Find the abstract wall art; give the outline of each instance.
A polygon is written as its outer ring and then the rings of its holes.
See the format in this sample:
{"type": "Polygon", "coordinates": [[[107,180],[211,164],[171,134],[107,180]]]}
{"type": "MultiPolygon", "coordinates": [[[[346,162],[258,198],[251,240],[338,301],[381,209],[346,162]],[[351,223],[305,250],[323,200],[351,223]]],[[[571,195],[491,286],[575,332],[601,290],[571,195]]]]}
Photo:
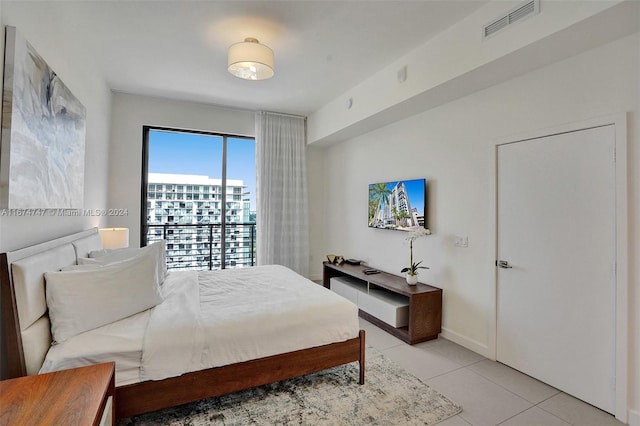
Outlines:
{"type": "Polygon", "coordinates": [[[13,27],[7,26],[6,31],[0,161],[0,208],[18,209],[41,208],[45,209],[82,208],[84,191],[84,167],[86,116],[86,109],[39,54],[13,27]]]}

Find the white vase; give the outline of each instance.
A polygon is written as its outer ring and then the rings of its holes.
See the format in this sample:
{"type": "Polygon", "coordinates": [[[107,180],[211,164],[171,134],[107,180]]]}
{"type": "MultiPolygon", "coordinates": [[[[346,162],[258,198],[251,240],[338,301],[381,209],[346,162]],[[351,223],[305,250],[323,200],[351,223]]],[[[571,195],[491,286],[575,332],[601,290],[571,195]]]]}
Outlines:
{"type": "Polygon", "coordinates": [[[418,276],[417,274],[413,275],[407,274],[406,276],[406,280],[407,284],[412,285],[416,285],[418,281],[418,276]]]}

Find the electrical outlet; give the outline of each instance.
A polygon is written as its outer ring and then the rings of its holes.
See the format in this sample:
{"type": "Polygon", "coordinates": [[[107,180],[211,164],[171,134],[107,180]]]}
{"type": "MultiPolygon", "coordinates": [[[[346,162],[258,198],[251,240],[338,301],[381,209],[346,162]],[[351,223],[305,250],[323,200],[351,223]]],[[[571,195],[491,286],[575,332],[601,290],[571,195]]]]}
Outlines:
{"type": "Polygon", "coordinates": [[[468,246],[468,237],[466,236],[455,236],[454,241],[454,246],[456,247],[467,248],[468,246]]]}

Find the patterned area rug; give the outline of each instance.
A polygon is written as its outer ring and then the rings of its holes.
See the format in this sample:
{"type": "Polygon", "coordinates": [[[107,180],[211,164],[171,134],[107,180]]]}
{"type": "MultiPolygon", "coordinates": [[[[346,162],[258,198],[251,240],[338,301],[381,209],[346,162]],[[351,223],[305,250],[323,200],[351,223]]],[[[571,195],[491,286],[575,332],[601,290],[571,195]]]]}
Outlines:
{"type": "Polygon", "coordinates": [[[365,386],[357,385],[358,363],[353,363],[305,376],[219,397],[119,420],[118,426],[133,425],[295,425],[433,425],[459,413],[462,408],[371,348],[368,348],[365,375],[365,386]]]}

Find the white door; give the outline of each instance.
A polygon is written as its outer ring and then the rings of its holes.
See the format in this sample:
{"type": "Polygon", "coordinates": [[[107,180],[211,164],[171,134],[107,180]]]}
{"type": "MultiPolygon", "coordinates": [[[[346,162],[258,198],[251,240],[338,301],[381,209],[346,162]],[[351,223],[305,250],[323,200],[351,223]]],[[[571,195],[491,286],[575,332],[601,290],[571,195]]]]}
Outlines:
{"type": "Polygon", "coordinates": [[[498,149],[498,259],[508,263],[498,267],[497,308],[497,360],[613,414],[615,409],[615,127],[610,125],[501,145],[498,149]]]}

